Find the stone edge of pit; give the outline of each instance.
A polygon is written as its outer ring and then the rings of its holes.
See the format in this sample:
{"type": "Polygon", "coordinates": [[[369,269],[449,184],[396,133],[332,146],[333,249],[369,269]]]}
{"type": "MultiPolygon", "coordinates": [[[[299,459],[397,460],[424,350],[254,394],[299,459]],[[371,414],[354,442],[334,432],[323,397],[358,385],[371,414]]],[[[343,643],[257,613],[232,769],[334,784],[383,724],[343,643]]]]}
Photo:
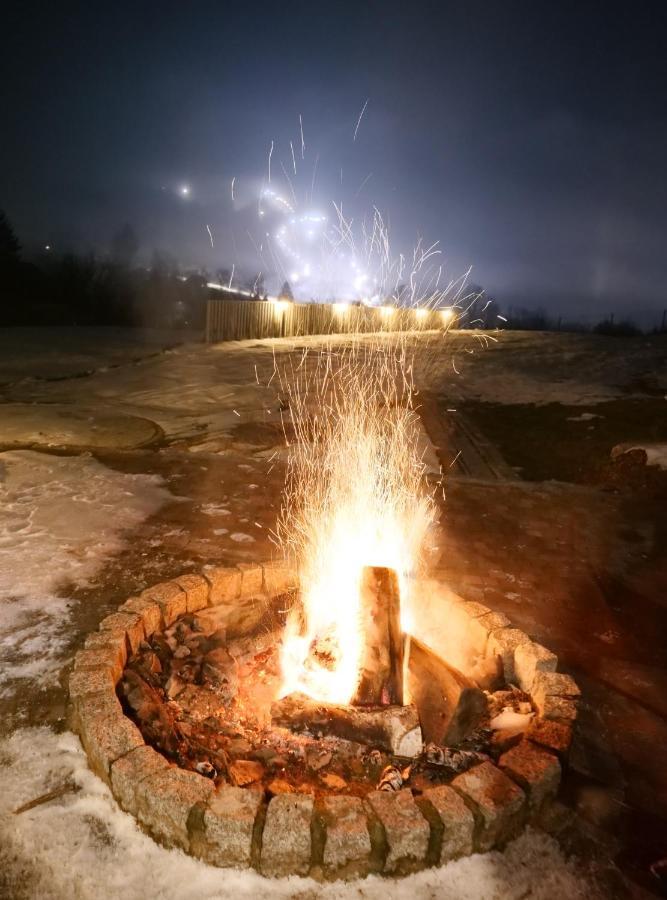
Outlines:
{"type": "Polygon", "coordinates": [[[253,867],[267,876],[306,875],[325,880],[362,877],[370,873],[401,875],[463,856],[504,846],[526,822],[540,822],[558,789],[562,765],[566,761],[580,692],[572,677],[556,672],[557,657],[489,608],[451,595],[449,602],[466,616],[481,654],[501,657],[505,680],[530,693],[537,715],[524,735],[510,736],[495,762],[490,759],[415,798],[408,787],[396,793],[371,792],[365,800],[339,794],[316,801],[307,794],[279,794],[266,803],[260,791],[223,785],[216,789],[210,780],[174,765],[145,743],[139,730],[124,713],[115,691],[127,660],[145,638],[173,623],[179,616],[211,606],[229,605],[230,616],[245,608],[294,589],[298,584],[297,572],[278,562],[226,567],[206,566],[201,574],[188,574],[153,586],[127,601],[103,620],[76,655],[69,681],[69,725],[80,737],[91,769],[108,784],[118,804],[161,844],[179,847],[208,863],[223,867],[253,867]]]}

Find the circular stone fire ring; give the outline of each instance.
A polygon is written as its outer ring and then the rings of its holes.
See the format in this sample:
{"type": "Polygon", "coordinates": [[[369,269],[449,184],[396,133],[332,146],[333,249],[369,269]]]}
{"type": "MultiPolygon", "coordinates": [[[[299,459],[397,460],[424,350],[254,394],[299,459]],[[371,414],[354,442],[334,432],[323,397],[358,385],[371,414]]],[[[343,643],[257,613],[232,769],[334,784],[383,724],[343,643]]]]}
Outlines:
{"type": "MultiPolygon", "coordinates": [[[[116,691],[127,664],[157,636],[195,614],[206,615],[214,609],[215,622],[225,622],[226,640],[244,639],[285,608],[285,595],[298,589],[297,574],[281,564],[206,567],[202,575],[190,574],[155,586],[126,601],[117,612],[104,619],[76,657],[69,684],[71,727],[79,734],[92,769],[107,783],[120,806],[160,843],[182,849],[214,866],[253,867],[266,876],[307,875],[321,879],[354,878],[373,873],[400,875],[505,844],[528,822],[539,821],[557,792],[576,717],[578,689],[571,677],[556,672],[557,657],[485,606],[448,595],[442,618],[462,623],[480,658],[501,659],[504,681],[529,697],[534,716],[518,732],[510,714],[505,728],[499,716],[486,755],[477,755],[473,765],[443,783],[429,784],[428,779],[407,777],[402,789],[390,791],[346,783],[345,779],[320,778],[321,789],[266,779],[239,786],[244,778],[209,777],[173,763],[149,744],[122,706],[116,691]]],[[[496,712],[502,709],[503,691],[489,696],[496,712]]]]}

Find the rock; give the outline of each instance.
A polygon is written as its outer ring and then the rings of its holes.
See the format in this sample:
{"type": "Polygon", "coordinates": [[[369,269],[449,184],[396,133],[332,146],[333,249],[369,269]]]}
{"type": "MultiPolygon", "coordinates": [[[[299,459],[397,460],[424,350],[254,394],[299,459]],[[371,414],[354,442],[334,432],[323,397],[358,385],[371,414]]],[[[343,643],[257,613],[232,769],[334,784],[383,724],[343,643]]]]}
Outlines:
{"type": "Polygon", "coordinates": [[[260,859],[260,872],[273,878],[295,874],[306,875],[310,867],[311,855],[311,822],[314,804],[313,797],[301,794],[277,794],[269,803],[263,832],[260,859]]]}
{"type": "Polygon", "coordinates": [[[264,766],[259,762],[251,760],[237,760],[229,765],[229,775],[233,785],[240,787],[262,779],[265,771],[264,766]]]}
{"type": "Polygon", "coordinates": [[[174,658],[178,659],[182,659],[191,656],[191,651],[187,646],[183,645],[179,645],[173,652],[174,658]]]}
{"type": "Polygon", "coordinates": [[[371,842],[363,803],[358,797],[324,797],[318,809],[324,826],[325,838],[323,857],[323,868],[325,877],[332,879],[337,878],[351,879],[367,875],[371,868],[371,842]]]}
{"type": "Polygon", "coordinates": [[[128,647],[124,632],[97,631],[87,635],[84,644],[85,649],[95,649],[100,648],[111,649],[115,654],[122,670],[126,663],[128,652],[128,647]]]}
{"type": "Polygon", "coordinates": [[[494,730],[491,740],[491,754],[494,758],[504,753],[521,742],[524,735],[524,729],[508,728],[494,730]]]}
{"type": "Polygon", "coordinates": [[[209,604],[213,606],[223,603],[227,603],[236,599],[240,596],[242,575],[241,571],[237,567],[230,568],[226,567],[206,566],[204,569],[203,574],[210,586],[209,604]]]}
{"type": "Polygon", "coordinates": [[[307,766],[314,771],[318,771],[329,764],[332,758],[332,753],[327,750],[323,750],[315,748],[310,748],[306,754],[307,766]]]}
{"type": "Polygon", "coordinates": [[[258,813],[262,805],[262,796],[260,792],[222,784],[208,802],[201,817],[201,827],[197,827],[194,831],[191,843],[194,854],[209,864],[224,867],[248,867],[251,863],[253,847],[253,832],[258,813]]]}
{"type": "Polygon", "coordinates": [[[483,852],[503,845],[515,835],[520,825],[525,801],[524,792],[506,775],[491,762],[485,762],[453,779],[451,786],[473,805],[481,821],[481,827],[478,839],[478,849],[483,852]]]}
{"type": "Polygon", "coordinates": [[[526,691],[531,691],[536,672],[555,672],[558,660],[556,655],[544,647],[531,641],[517,646],[514,656],[514,662],[516,678],[520,687],[526,691]]]}
{"type": "Polygon", "coordinates": [[[111,786],[112,792],[121,807],[134,816],[138,816],[138,804],[136,789],[140,781],[150,776],[156,775],[169,769],[170,765],[166,759],[151,747],[144,745],[138,747],[115,761],[111,764],[111,786]]]}
{"type": "Polygon", "coordinates": [[[347,782],[342,778],[334,773],[328,773],[320,776],[320,779],[325,786],[331,790],[335,791],[344,790],[347,786],[347,782]]]}
{"type": "Polygon", "coordinates": [[[555,797],[559,786],[561,771],[557,758],[552,754],[527,740],[522,742],[501,756],[498,764],[500,768],[522,787],[528,797],[528,804],[532,814],[538,813],[547,801],[555,797]]]}
{"type": "Polygon", "coordinates": [[[243,563],[238,563],[237,568],[242,572],[241,589],[241,597],[255,597],[261,594],[263,590],[263,584],[264,574],[262,566],[257,564],[243,563]]]}
{"type": "Polygon", "coordinates": [[[78,651],[74,660],[74,671],[83,670],[83,669],[90,670],[106,669],[110,672],[113,683],[116,684],[122,675],[123,667],[120,661],[120,657],[117,650],[109,646],[103,646],[92,649],[86,649],[78,651]]]}
{"type": "Polygon", "coordinates": [[[213,795],[214,787],[210,780],[193,772],[170,766],[168,770],[146,778],[138,783],[136,790],[139,820],[155,837],[167,846],[178,846],[187,851],[190,845],[188,830],[188,819],[195,804],[206,802],[213,795]]]}
{"type": "Polygon", "coordinates": [[[139,615],[143,619],[144,632],[147,638],[163,628],[163,621],[162,610],[159,604],[152,600],[146,597],[141,596],[128,599],[119,609],[120,612],[126,612],[139,615]]]}
{"type": "Polygon", "coordinates": [[[500,655],[503,665],[505,681],[509,683],[514,683],[516,679],[514,660],[515,652],[519,645],[530,642],[530,638],[522,631],[512,628],[502,628],[492,632],[489,637],[487,649],[489,653],[500,655]]]}
{"type": "Polygon", "coordinates": [[[576,701],[569,699],[548,695],[543,698],[542,704],[538,706],[538,711],[542,718],[549,720],[563,721],[573,723],[577,717],[577,710],[576,701]]]}
{"type": "Polygon", "coordinates": [[[118,759],[133,750],[144,745],[143,737],[134,724],[125,716],[119,703],[115,696],[94,695],[82,698],[77,710],[80,738],[87,755],[89,764],[93,771],[109,785],[111,765],[118,759]]]}
{"type": "Polygon", "coordinates": [[[369,792],[366,801],[384,828],[388,850],[384,866],[384,872],[402,874],[419,869],[426,858],[430,834],[430,826],[418,808],[409,788],[393,793],[378,791],[369,792]]]}
{"type": "Polygon", "coordinates": [[[275,596],[285,593],[298,587],[298,577],[296,572],[291,568],[282,562],[277,561],[263,564],[264,576],[264,589],[269,596],[275,596]]]}
{"type": "Polygon", "coordinates": [[[193,613],[208,606],[210,593],[210,586],[208,581],[202,575],[188,574],[175,579],[175,583],[185,592],[186,598],[186,609],[188,613],[193,613]]]}
{"type": "Polygon", "coordinates": [[[267,790],[270,795],[275,796],[285,794],[292,794],[296,792],[294,787],[287,781],[283,779],[277,778],[271,781],[267,786],[267,790]]]}
{"type": "Polygon", "coordinates": [[[559,722],[536,718],[531,723],[526,733],[527,737],[534,742],[554,752],[562,759],[566,759],[572,740],[572,728],[571,723],[559,722]]]}
{"type": "Polygon", "coordinates": [[[573,700],[578,698],[581,693],[575,681],[568,675],[556,672],[538,672],[535,677],[532,688],[532,699],[540,715],[544,715],[543,711],[547,704],[547,697],[559,697],[573,700]]]}
{"type": "Polygon", "coordinates": [[[423,798],[433,806],[442,825],[443,829],[440,851],[439,863],[443,864],[453,859],[472,854],[473,848],[474,817],[459,794],[449,786],[443,785],[424,791],[423,798]]]}
{"type": "Polygon", "coordinates": [[[106,631],[114,633],[120,631],[124,632],[131,653],[136,653],[140,644],[145,638],[144,624],[141,616],[135,613],[127,612],[117,612],[106,617],[99,625],[99,630],[103,632],[106,631]]]}
{"type": "Polygon", "coordinates": [[[167,628],[175,622],[178,618],[186,613],[186,594],[176,582],[164,582],[151,587],[142,592],[141,597],[153,600],[161,607],[164,623],[167,628]]]}

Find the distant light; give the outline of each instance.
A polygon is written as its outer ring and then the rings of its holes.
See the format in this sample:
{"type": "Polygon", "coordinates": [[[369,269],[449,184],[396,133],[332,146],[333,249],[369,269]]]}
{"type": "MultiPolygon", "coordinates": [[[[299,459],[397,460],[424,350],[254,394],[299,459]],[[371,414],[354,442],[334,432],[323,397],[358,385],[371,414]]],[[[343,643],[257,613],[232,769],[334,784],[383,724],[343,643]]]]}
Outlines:
{"type": "Polygon", "coordinates": [[[186,197],[190,195],[190,189],[189,185],[185,184],[179,188],[179,192],[182,196],[186,197]]]}
{"type": "Polygon", "coordinates": [[[339,315],[343,314],[347,312],[349,308],[349,303],[343,302],[333,303],[333,308],[335,313],[339,315]]]}
{"type": "Polygon", "coordinates": [[[440,310],[441,315],[444,321],[447,322],[453,318],[454,312],[452,308],[447,308],[440,310]]]}
{"type": "Polygon", "coordinates": [[[383,317],[387,317],[394,313],[394,308],[390,306],[384,306],[379,308],[381,313],[383,317]]]}
{"type": "Polygon", "coordinates": [[[299,274],[297,271],[293,271],[295,272],[290,273],[290,281],[291,279],[295,283],[299,281],[299,274]]]}
{"type": "Polygon", "coordinates": [[[51,248],[50,244],[46,244],[44,247],[45,252],[46,251],[50,251],[51,249],[51,248]]]}
{"type": "Polygon", "coordinates": [[[418,319],[423,319],[426,315],[428,311],[429,310],[427,310],[423,308],[417,308],[419,309],[415,309],[415,314],[418,319]]]}

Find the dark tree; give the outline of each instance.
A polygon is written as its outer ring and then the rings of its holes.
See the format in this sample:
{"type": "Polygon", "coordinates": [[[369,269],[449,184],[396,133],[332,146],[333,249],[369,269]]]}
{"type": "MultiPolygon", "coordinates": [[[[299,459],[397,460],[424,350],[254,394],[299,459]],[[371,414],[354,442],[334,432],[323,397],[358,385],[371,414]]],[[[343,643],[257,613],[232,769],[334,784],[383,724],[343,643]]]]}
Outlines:
{"type": "Polygon", "coordinates": [[[112,239],[111,249],[112,257],[114,261],[128,267],[131,265],[139,249],[139,242],[136,234],[132,226],[128,222],[118,230],[112,239]]]}
{"type": "Polygon", "coordinates": [[[280,295],[279,295],[281,299],[293,300],[293,295],[291,287],[288,281],[285,281],[282,286],[280,291],[280,295]]]}
{"type": "Polygon", "coordinates": [[[0,267],[7,268],[18,265],[21,247],[12,226],[3,211],[0,209],[0,267]]]}

